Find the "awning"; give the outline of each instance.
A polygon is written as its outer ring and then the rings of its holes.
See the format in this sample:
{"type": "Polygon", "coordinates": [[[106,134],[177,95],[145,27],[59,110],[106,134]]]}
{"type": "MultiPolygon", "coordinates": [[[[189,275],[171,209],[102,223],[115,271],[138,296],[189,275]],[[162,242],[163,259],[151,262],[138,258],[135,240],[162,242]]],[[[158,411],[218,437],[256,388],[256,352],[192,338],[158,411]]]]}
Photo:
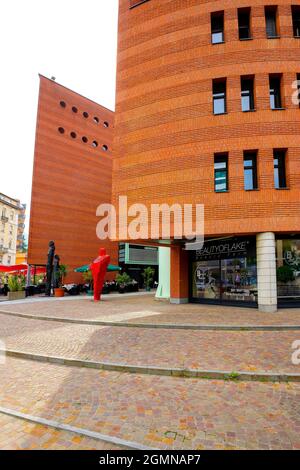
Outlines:
{"type": "MultiPolygon", "coordinates": [[[[90,265],[88,264],[74,269],[75,272],[82,273],[86,272],[90,270],[90,265]]],[[[110,272],[115,271],[119,271],[122,269],[118,266],[114,265],[108,265],[107,271],[110,272]]]]}
{"type": "MultiPolygon", "coordinates": [[[[28,266],[27,264],[21,264],[17,265],[10,265],[8,266],[0,265],[0,272],[11,273],[18,273],[27,274],[28,266]]],[[[34,271],[34,267],[32,267],[31,270],[31,274],[42,274],[46,273],[46,268],[44,267],[37,267],[34,271]]]]}

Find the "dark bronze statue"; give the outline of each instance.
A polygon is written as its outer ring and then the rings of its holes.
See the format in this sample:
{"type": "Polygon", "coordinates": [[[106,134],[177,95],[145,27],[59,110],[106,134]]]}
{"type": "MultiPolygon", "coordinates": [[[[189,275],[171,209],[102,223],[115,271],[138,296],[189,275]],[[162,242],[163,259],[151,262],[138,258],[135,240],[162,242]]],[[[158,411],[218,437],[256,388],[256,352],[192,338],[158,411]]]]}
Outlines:
{"type": "Polygon", "coordinates": [[[46,270],[46,288],[45,295],[50,297],[51,293],[52,276],[53,272],[53,264],[55,252],[55,245],[54,241],[49,241],[49,245],[47,261],[46,270]]]}
{"type": "Polygon", "coordinates": [[[60,273],[59,271],[60,265],[59,266],[60,258],[58,254],[55,254],[54,256],[53,269],[53,287],[56,288],[60,287],[60,273]]]}

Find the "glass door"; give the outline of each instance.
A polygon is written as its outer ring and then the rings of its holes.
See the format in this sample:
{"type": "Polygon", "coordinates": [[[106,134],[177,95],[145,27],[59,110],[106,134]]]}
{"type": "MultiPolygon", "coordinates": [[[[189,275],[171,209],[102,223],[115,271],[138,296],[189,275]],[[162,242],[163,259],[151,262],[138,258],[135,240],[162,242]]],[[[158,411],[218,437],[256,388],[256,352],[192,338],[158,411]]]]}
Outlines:
{"type": "Polygon", "coordinates": [[[202,261],[194,262],[192,266],[193,286],[192,293],[192,297],[196,299],[221,300],[221,287],[220,264],[220,260],[209,260],[207,261],[202,261]]]}

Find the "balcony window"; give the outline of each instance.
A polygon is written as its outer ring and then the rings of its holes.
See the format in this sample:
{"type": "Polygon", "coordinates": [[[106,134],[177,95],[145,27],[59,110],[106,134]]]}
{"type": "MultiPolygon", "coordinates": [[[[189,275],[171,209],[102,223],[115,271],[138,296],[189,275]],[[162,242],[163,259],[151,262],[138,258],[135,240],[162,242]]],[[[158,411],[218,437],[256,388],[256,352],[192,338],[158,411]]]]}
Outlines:
{"type": "Polygon", "coordinates": [[[250,24],[251,12],[251,8],[239,8],[238,11],[238,18],[239,38],[240,40],[244,40],[251,39],[251,28],[250,24]]]}
{"type": "Polygon", "coordinates": [[[226,79],[216,79],[218,80],[213,80],[213,112],[215,115],[222,114],[226,113],[226,79]]]}
{"type": "Polygon", "coordinates": [[[292,9],[292,13],[293,31],[294,37],[300,37],[300,7],[299,5],[295,6],[293,4],[292,9]]]}
{"type": "Polygon", "coordinates": [[[258,186],[257,181],[257,151],[245,151],[244,154],[244,189],[247,190],[253,190],[257,189],[258,186]]]}
{"type": "Polygon", "coordinates": [[[279,189],[286,188],[286,152],[285,148],[280,150],[274,150],[273,154],[274,158],[274,185],[276,189],[279,189]]]}
{"type": "Polygon", "coordinates": [[[243,112],[252,111],[255,109],[254,102],[254,77],[248,76],[250,77],[241,77],[241,104],[242,110],[243,112]]]}
{"type": "Polygon", "coordinates": [[[267,6],[269,7],[265,7],[265,13],[266,29],[266,33],[268,38],[276,38],[278,37],[277,16],[277,6],[267,6]]]}
{"type": "Polygon", "coordinates": [[[269,79],[270,99],[270,103],[271,109],[275,110],[278,109],[282,109],[281,87],[281,76],[279,75],[270,75],[269,79]]]}
{"type": "Polygon", "coordinates": [[[224,11],[220,11],[222,12],[216,12],[211,14],[211,40],[212,44],[224,43],[224,11]]]}
{"type": "Polygon", "coordinates": [[[214,159],[214,184],[215,192],[224,192],[228,191],[228,153],[224,153],[226,154],[215,154],[214,159]]]}

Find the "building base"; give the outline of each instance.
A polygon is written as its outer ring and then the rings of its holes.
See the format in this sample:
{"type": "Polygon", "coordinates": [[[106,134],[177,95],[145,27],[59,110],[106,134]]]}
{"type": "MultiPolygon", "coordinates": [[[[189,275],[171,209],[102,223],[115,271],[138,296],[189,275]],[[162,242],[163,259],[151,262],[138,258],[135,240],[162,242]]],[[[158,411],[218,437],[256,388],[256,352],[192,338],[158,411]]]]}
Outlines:
{"type": "Polygon", "coordinates": [[[185,304],[189,303],[189,298],[170,298],[170,303],[173,304],[185,304]]]}

